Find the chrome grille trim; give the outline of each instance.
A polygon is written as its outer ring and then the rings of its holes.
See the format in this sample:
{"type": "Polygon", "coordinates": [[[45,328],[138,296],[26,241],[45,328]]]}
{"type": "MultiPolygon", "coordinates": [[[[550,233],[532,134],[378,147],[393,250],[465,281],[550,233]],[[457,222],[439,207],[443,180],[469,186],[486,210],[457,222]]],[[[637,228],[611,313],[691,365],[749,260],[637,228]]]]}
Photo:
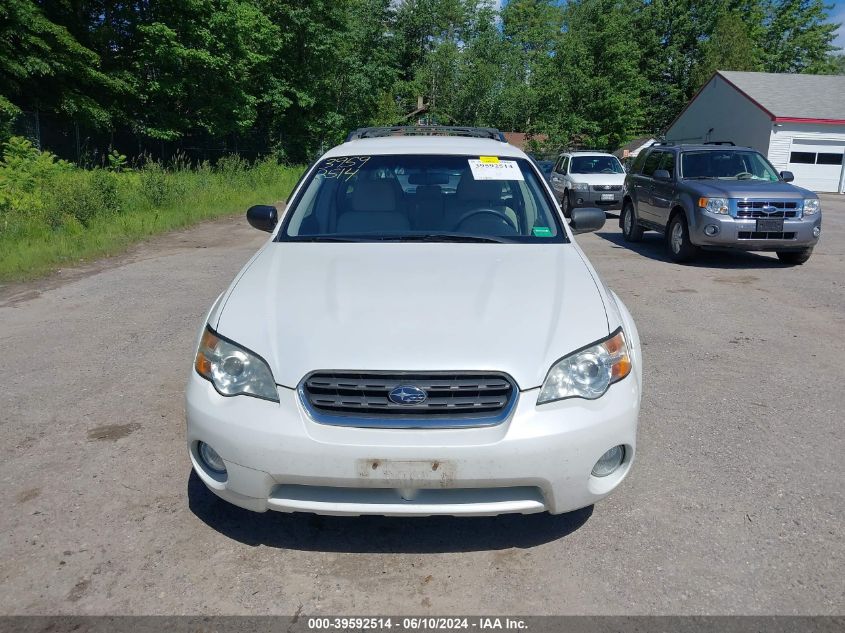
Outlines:
{"type": "Polygon", "coordinates": [[[622,185],[592,185],[591,189],[596,192],[618,192],[622,190],[622,185]]]}
{"type": "Polygon", "coordinates": [[[512,378],[502,372],[408,372],[319,370],[307,374],[298,385],[297,392],[304,409],[315,422],[328,425],[365,428],[406,429],[418,428],[435,429],[486,427],[498,425],[507,419],[518,399],[519,390],[512,378]],[[390,391],[401,386],[413,386],[425,390],[428,396],[424,402],[415,404],[396,404],[387,397],[390,391]]]}
{"type": "Polygon", "coordinates": [[[795,199],[776,200],[747,198],[731,200],[729,205],[730,215],[738,219],[749,219],[772,218],[797,219],[802,217],[803,207],[803,202],[795,199]]]}

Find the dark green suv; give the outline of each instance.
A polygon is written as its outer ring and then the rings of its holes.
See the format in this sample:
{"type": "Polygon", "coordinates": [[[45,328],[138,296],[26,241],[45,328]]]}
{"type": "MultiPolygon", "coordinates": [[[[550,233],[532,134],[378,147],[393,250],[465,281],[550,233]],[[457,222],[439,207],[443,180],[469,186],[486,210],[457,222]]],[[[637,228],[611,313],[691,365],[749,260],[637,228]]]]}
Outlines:
{"type": "Polygon", "coordinates": [[[645,230],[655,230],[665,234],[669,255],[675,261],[682,262],[692,260],[702,248],[735,249],[750,251],[775,251],[782,262],[801,265],[808,260],[821,233],[821,214],[820,201],[815,193],[790,184],[794,176],[789,172],[777,172],[763,155],[751,148],[735,146],[731,143],[684,144],[658,143],[639,154],[625,180],[620,224],[625,241],[638,242],[645,230]]]}

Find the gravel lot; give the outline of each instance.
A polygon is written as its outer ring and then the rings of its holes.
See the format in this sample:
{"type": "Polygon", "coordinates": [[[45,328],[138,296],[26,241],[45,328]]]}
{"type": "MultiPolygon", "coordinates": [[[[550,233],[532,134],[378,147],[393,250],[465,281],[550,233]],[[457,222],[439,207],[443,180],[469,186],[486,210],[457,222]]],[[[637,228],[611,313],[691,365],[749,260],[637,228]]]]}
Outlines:
{"type": "Polygon", "coordinates": [[[532,614],[840,614],[845,613],[843,455],[845,287],[845,197],[825,196],[823,240],[808,264],[787,268],[769,254],[710,254],[691,267],[668,263],[656,233],[632,250],[623,245],[616,221],[579,240],[610,287],[619,293],[637,320],[644,346],[646,391],[640,422],[638,463],[622,488],[594,508],[558,517],[545,515],[468,519],[335,518],[276,514],[254,515],[216,501],[192,475],[184,444],[183,388],[198,323],[208,306],[265,237],[240,219],[215,222],[153,240],[124,256],[63,272],[38,283],[0,287],[0,348],[2,352],[0,500],[0,614],[240,614],[509,613],[532,614]]]}

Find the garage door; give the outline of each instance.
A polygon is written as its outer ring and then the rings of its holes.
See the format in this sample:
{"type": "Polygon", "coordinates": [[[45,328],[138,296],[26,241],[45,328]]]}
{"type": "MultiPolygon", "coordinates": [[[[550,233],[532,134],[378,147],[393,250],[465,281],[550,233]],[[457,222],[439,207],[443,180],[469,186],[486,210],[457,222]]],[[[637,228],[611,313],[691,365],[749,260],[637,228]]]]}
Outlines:
{"type": "Polygon", "coordinates": [[[843,168],[843,154],[845,154],[845,141],[839,140],[826,141],[793,139],[791,149],[788,170],[793,172],[796,185],[818,192],[836,192],[840,191],[843,168]]]}

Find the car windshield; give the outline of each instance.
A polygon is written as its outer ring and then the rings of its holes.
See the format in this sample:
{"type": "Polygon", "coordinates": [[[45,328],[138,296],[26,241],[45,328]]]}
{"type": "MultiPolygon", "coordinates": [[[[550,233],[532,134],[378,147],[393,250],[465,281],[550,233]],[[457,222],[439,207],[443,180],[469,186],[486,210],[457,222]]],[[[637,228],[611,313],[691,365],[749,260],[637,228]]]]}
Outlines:
{"type": "Polygon", "coordinates": [[[577,174],[620,174],[624,173],[624,169],[618,159],[614,156],[574,156],[571,161],[570,173],[577,174]]]}
{"type": "Polygon", "coordinates": [[[285,215],[284,225],[277,239],[281,241],[461,241],[472,242],[560,242],[566,240],[552,202],[528,160],[489,156],[419,155],[374,155],[325,158],[314,167],[285,215]]]}
{"type": "Polygon", "coordinates": [[[681,167],[682,177],[688,179],[754,180],[759,180],[772,182],[779,179],[778,175],[764,157],[757,152],[745,150],[704,150],[683,152],[681,156],[681,167]]]}

